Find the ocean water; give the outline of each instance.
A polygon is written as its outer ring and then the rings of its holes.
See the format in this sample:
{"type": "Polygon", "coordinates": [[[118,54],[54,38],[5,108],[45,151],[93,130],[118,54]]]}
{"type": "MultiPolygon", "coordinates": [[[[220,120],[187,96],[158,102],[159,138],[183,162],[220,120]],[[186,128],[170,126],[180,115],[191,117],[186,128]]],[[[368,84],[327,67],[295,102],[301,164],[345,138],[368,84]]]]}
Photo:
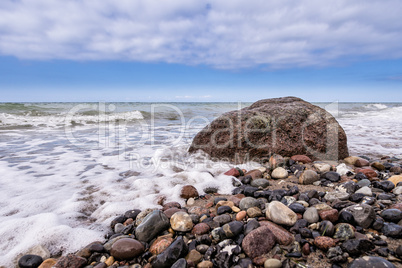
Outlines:
{"type": "MultiPolygon", "coordinates": [[[[233,166],[229,163],[212,161],[202,153],[188,155],[187,150],[195,134],[215,118],[224,112],[245,107],[252,103],[16,103],[0,103],[0,253],[0,266],[11,267],[16,256],[39,244],[47,248],[53,254],[73,252],[96,240],[102,240],[112,218],[130,209],[139,208],[158,207],[156,200],[163,196],[166,200],[183,202],[179,197],[181,186],[188,184],[194,185],[201,194],[206,187],[217,187],[221,193],[230,193],[232,189],[231,179],[220,174],[233,166]]],[[[366,155],[372,157],[380,157],[386,155],[402,158],[402,103],[317,103],[335,116],[347,134],[349,150],[352,155],[366,155]]],[[[241,166],[249,170],[258,164],[247,163],[241,166]]]]}

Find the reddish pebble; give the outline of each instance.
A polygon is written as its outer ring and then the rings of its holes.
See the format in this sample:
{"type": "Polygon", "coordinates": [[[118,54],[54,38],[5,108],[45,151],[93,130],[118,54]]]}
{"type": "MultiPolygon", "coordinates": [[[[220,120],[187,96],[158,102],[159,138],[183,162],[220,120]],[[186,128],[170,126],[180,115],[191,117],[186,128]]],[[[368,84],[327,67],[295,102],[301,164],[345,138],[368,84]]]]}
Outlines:
{"type": "Polygon", "coordinates": [[[266,256],[260,256],[258,257],[257,257],[252,260],[254,264],[255,264],[259,266],[263,266],[265,261],[269,258],[265,257],[266,256]]]}
{"type": "Polygon", "coordinates": [[[196,235],[200,235],[208,233],[210,230],[210,228],[208,224],[204,223],[199,223],[195,225],[192,230],[191,233],[196,235]]]}
{"type": "Polygon", "coordinates": [[[312,161],[308,156],[304,155],[295,155],[291,157],[291,159],[297,162],[302,162],[304,164],[313,162],[312,161]]]}
{"type": "Polygon", "coordinates": [[[307,256],[310,254],[310,247],[309,243],[305,243],[303,247],[302,248],[302,253],[307,256]]]}
{"type": "Polygon", "coordinates": [[[224,175],[232,176],[237,177],[241,176],[240,175],[240,173],[238,169],[237,168],[233,168],[224,173],[224,175]]]}
{"type": "Polygon", "coordinates": [[[169,247],[172,242],[173,242],[173,237],[172,239],[171,235],[164,235],[166,236],[161,236],[156,239],[152,244],[150,247],[149,251],[154,255],[157,255],[164,251],[167,247],[169,247]]]}
{"type": "Polygon", "coordinates": [[[170,208],[164,211],[164,214],[170,219],[173,214],[179,211],[184,211],[184,210],[174,207],[172,208],[170,208]]]}
{"type": "Polygon", "coordinates": [[[237,221],[241,221],[245,218],[247,214],[246,211],[241,211],[237,213],[236,218],[237,221]]]}
{"type": "Polygon", "coordinates": [[[192,197],[198,197],[199,195],[197,190],[194,186],[190,185],[185,185],[187,186],[183,186],[180,197],[186,199],[188,199],[192,197]]]}
{"type": "Polygon", "coordinates": [[[244,196],[243,194],[240,198],[236,196],[230,196],[228,199],[228,201],[232,201],[233,202],[235,206],[239,207],[240,200],[245,197],[244,196]]]}
{"type": "Polygon", "coordinates": [[[327,250],[331,247],[334,247],[336,245],[336,241],[333,239],[329,237],[321,236],[319,236],[315,238],[314,241],[315,246],[316,246],[321,249],[326,251],[327,250]]]}
{"type": "Polygon", "coordinates": [[[214,203],[212,202],[208,202],[205,206],[206,208],[210,208],[214,206],[214,203]]]}
{"type": "Polygon", "coordinates": [[[369,179],[372,178],[377,177],[377,172],[374,170],[370,168],[365,168],[367,169],[356,169],[356,173],[361,172],[369,179]]]}
{"type": "Polygon", "coordinates": [[[331,209],[329,210],[320,211],[319,213],[319,217],[320,216],[322,220],[327,220],[331,222],[336,222],[338,219],[339,215],[338,210],[334,209],[331,209]]]}
{"type": "Polygon", "coordinates": [[[175,207],[180,209],[181,207],[181,205],[177,202],[168,202],[170,203],[165,203],[162,210],[163,211],[167,210],[167,209],[175,207]]]}
{"type": "Polygon", "coordinates": [[[131,218],[129,218],[122,224],[126,226],[131,224],[135,221],[131,218]]]}
{"type": "Polygon", "coordinates": [[[365,159],[359,158],[361,159],[357,159],[354,165],[357,167],[362,167],[367,166],[369,165],[369,161],[368,161],[365,159]]]}
{"type": "Polygon", "coordinates": [[[260,221],[260,225],[262,226],[266,226],[270,229],[276,240],[280,245],[287,245],[291,244],[294,240],[294,238],[293,234],[292,234],[282,227],[272,222],[268,221],[260,221]]]}
{"type": "Polygon", "coordinates": [[[244,174],[244,176],[251,176],[252,178],[253,179],[262,178],[262,172],[260,170],[256,169],[254,170],[252,170],[244,174]]]}

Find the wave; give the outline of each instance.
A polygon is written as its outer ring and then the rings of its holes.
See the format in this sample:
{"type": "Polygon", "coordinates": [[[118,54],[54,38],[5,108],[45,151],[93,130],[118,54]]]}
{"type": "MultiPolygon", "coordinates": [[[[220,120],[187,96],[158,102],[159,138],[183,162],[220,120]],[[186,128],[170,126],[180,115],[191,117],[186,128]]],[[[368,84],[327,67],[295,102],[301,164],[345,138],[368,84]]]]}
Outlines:
{"type": "Polygon", "coordinates": [[[387,105],[378,103],[373,103],[375,104],[368,104],[363,107],[366,109],[377,110],[381,110],[389,108],[388,107],[387,105]]]}
{"type": "Polygon", "coordinates": [[[144,118],[140,111],[134,110],[134,111],[115,113],[102,113],[91,111],[80,113],[64,113],[54,114],[41,111],[32,112],[32,111],[16,113],[0,113],[0,127],[4,128],[17,127],[57,127],[69,125],[86,125],[104,122],[129,121],[143,120],[144,118]]]}

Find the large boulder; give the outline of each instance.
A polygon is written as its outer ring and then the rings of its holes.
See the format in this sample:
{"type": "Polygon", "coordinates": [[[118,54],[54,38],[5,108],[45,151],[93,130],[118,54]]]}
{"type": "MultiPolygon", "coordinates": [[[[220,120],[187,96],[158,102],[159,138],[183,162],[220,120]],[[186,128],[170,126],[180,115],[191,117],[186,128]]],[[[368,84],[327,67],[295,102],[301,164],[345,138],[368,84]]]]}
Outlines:
{"type": "Polygon", "coordinates": [[[252,160],[261,161],[274,154],[290,157],[296,155],[306,155],[313,159],[322,159],[335,160],[342,159],[348,156],[347,139],[345,132],[333,116],[323,109],[296,97],[282,97],[284,98],[266,99],[255,102],[251,106],[235,111],[227,112],[213,121],[196,135],[189,149],[190,153],[199,150],[206,152],[213,158],[226,159],[236,163],[241,163],[252,160]]]}

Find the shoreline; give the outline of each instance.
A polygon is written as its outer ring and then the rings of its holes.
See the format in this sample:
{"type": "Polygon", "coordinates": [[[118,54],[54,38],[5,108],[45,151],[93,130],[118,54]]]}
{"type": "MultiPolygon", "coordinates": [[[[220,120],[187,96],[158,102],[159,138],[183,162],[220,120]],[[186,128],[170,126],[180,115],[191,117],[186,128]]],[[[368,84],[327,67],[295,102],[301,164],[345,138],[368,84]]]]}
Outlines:
{"type": "Polygon", "coordinates": [[[226,173],[233,178],[233,182],[238,186],[231,195],[221,195],[211,188],[205,196],[199,196],[197,190],[191,186],[185,186],[181,196],[187,201],[183,207],[177,202],[164,203],[163,197],[159,200],[162,210],[129,211],[112,221],[111,228],[105,243],[92,243],[78,252],[57,259],[49,258],[39,267],[44,268],[46,263],[61,267],[69,267],[66,261],[76,261],[75,267],[97,268],[112,267],[169,267],[178,261],[177,267],[246,267],[251,263],[256,267],[279,267],[345,267],[356,258],[364,256],[381,256],[380,261],[391,261],[395,267],[401,267],[402,248],[402,191],[401,160],[392,159],[368,160],[363,157],[349,157],[335,165],[319,161],[313,162],[305,156],[295,156],[291,159],[276,156],[270,158],[270,165],[241,174],[243,171],[234,168],[226,173]],[[364,215],[352,209],[360,206],[370,210],[364,215]],[[176,251],[180,252],[174,261],[166,257],[176,251]],[[397,185],[390,184],[388,178],[395,181],[397,185]],[[159,232],[151,233],[159,225],[159,232]],[[169,266],[161,265],[169,259],[169,266]],[[252,240],[261,242],[254,246],[252,240]]]}

